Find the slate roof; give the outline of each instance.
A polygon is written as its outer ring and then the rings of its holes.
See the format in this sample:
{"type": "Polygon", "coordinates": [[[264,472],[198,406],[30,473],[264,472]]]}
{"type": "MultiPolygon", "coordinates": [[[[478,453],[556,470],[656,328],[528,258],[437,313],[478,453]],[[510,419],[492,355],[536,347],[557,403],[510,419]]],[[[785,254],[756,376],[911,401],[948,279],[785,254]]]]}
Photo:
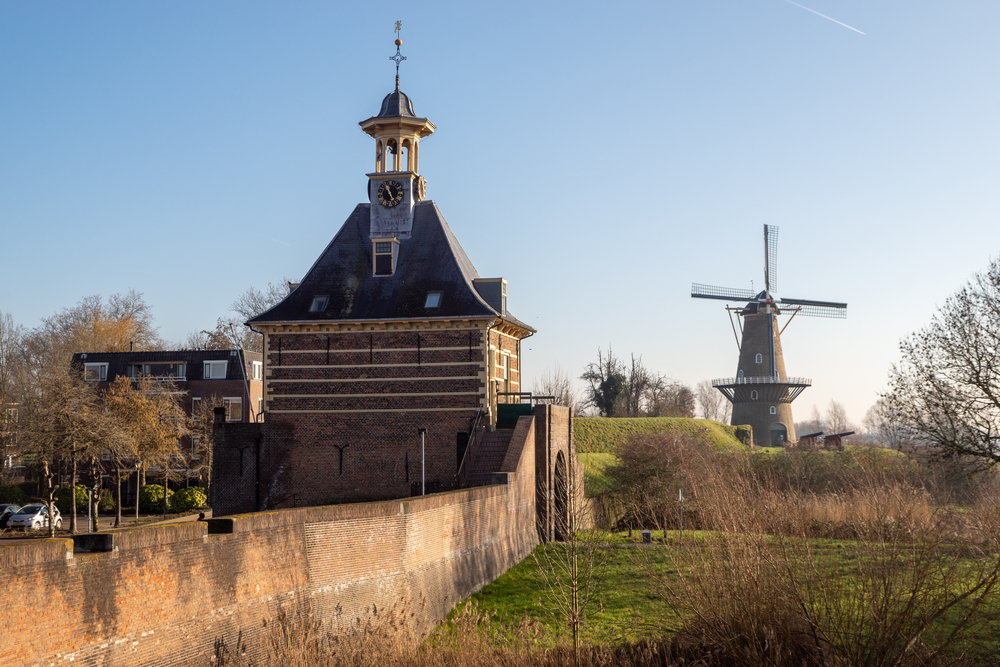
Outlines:
{"type": "Polygon", "coordinates": [[[228,361],[226,380],[243,380],[245,376],[241,372],[237,358],[241,355],[247,380],[252,377],[252,361],[263,362],[262,353],[248,350],[176,350],[172,351],[96,352],[73,354],[72,365],[82,368],[84,363],[108,363],[107,381],[113,381],[118,375],[128,375],[128,365],[144,363],[153,364],[176,363],[181,362],[187,364],[186,373],[186,381],[203,381],[203,361],[228,361]]]}
{"type": "Polygon", "coordinates": [[[416,118],[412,102],[408,96],[397,88],[383,99],[380,112],[376,117],[381,118],[403,117],[416,118]]]}
{"type": "Polygon", "coordinates": [[[478,294],[472,282],[479,275],[434,202],[424,201],[414,205],[412,231],[409,239],[400,239],[395,273],[390,276],[373,276],[372,243],[370,239],[370,204],[359,204],[296,288],[281,303],[246,322],[251,325],[264,323],[361,320],[499,317],[531,332],[536,331],[507,313],[499,313],[488,305],[478,294]],[[315,296],[328,296],[327,308],[321,312],[308,312],[315,296]],[[442,292],[440,307],[424,308],[427,292],[442,292]]]}

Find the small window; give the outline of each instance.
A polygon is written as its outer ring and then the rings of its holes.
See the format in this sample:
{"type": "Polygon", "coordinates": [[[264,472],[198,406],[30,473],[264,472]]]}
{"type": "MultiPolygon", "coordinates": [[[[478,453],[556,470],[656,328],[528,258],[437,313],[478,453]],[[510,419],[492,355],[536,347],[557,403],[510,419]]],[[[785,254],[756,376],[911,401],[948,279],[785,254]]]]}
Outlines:
{"type": "Polygon", "coordinates": [[[253,361],[252,364],[252,379],[258,381],[262,379],[262,362],[253,361]]]}
{"type": "Polygon", "coordinates": [[[758,394],[757,390],[752,390],[751,395],[751,400],[757,400],[758,398],[758,394]]]}
{"type": "Polygon", "coordinates": [[[322,295],[324,296],[315,296],[313,299],[308,312],[322,312],[326,310],[329,299],[328,296],[322,295]]]}
{"type": "Polygon", "coordinates": [[[192,451],[191,460],[201,460],[200,446],[201,436],[193,436],[191,441],[192,447],[192,451]]]}
{"type": "Polygon", "coordinates": [[[106,381],[108,364],[106,363],[90,363],[85,364],[84,373],[84,379],[91,382],[106,381]]]}
{"type": "Polygon", "coordinates": [[[758,353],[757,352],[755,361],[759,364],[762,363],[762,354],[758,353]]]}
{"type": "Polygon", "coordinates": [[[201,404],[202,398],[198,397],[193,397],[192,400],[192,410],[191,408],[192,421],[198,422],[200,419],[198,415],[201,404]]]}
{"type": "Polygon", "coordinates": [[[382,239],[378,240],[373,240],[374,248],[374,275],[393,275],[395,268],[395,264],[398,248],[398,242],[394,239],[382,239]]]}
{"type": "Polygon", "coordinates": [[[427,295],[424,307],[427,308],[436,308],[440,306],[442,292],[429,292],[427,295]]]}
{"type": "Polygon", "coordinates": [[[226,379],[227,361],[206,361],[204,364],[204,379],[226,379]]]}
{"type": "Polygon", "coordinates": [[[186,363],[177,363],[175,378],[179,380],[183,380],[186,379],[186,363]]]}
{"type": "Polygon", "coordinates": [[[776,408],[775,406],[771,406],[770,409],[770,414],[775,415],[776,413],[776,408]]]}
{"type": "Polygon", "coordinates": [[[223,401],[227,422],[237,422],[242,421],[243,414],[242,409],[242,399],[238,397],[234,398],[225,398],[223,401]]]}
{"type": "Polygon", "coordinates": [[[742,380],[744,376],[743,370],[739,370],[738,373],[738,380],[742,380]]]}

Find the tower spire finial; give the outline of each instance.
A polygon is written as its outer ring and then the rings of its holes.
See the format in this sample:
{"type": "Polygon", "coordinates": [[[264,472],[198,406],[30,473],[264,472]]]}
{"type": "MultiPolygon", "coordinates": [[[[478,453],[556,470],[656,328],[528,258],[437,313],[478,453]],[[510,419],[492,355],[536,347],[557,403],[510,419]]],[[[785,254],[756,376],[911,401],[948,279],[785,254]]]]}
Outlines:
{"type": "Polygon", "coordinates": [[[394,44],[397,46],[397,51],[395,55],[389,57],[390,60],[395,62],[396,66],[396,90],[399,91],[399,66],[401,62],[407,59],[406,57],[401,55],[400,50],[402,42],[398,35],[401,31],[401,21],[397,20],[395,23],[394,32],[398,34],[394,44]]]}

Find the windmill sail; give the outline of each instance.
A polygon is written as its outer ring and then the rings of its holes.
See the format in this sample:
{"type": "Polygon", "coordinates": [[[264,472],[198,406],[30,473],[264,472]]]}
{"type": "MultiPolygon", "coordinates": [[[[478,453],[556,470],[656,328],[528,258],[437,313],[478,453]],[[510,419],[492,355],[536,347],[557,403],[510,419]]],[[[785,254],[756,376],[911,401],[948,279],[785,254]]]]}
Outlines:
{"type": "Polygon", "coordinates": [[[691,296],[695,298],[701,298],[725,300],[730,301],[754,301],[757,297],[755,293],[751,290],[736,288],[729,288],[706,285],[693,282],[691,296]]]}
{"type": "Polygon", "coordinates": [[[778,227],[771,225],[764,225],[765,255],[765,289],[770,293],[778,292],[777,281],[777,253],[778,227]]]}
{"type": "Polygon", "coordinates": [[[847,304],[843,303],[800,299],[781,298],[779,301],[780,306],[790,306],[798,310],[799,313],[808,316],[832,318],[845,319],[847,304]]]}

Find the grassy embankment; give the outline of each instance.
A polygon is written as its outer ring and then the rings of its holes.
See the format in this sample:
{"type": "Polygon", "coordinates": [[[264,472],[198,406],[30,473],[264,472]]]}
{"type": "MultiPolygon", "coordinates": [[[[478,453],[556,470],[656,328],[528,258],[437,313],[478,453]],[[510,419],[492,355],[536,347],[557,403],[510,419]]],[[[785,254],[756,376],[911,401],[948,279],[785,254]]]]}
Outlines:
{"type": "Polygon", "coordinates": [[[585,481],[585,491],[588,496],[595,496],[612,489],[614,484],[605,471],[617,462],[614,453],[618,447],[632,437],[639,435],[660,433],[664,434],[675,433],[687,436],[721,451],[740,451],[746,449],[739,437],[746,437],[741,427],[726,425],[710,420],[682,418],[591,418],[581,417],[574,421],[574,438],[579,459],[584,467],[585,481]]]}

